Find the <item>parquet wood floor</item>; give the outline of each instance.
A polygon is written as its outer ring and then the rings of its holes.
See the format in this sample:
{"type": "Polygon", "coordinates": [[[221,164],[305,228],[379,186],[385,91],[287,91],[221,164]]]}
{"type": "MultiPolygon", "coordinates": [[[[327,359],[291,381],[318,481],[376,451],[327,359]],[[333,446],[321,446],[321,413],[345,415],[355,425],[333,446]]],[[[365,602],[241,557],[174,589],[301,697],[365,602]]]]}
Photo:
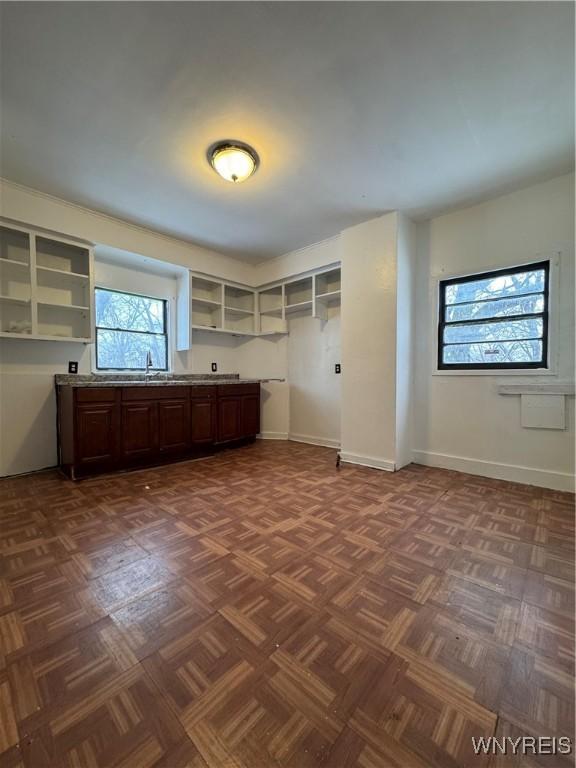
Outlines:
{"type": "Polygon", "coordinates": [[[414,465],[394,474],[345,465],[336,470],[334,451],[297,443],[258,443],[208,459],[72,483],[53,471],[0,482],[0,762],[8,768],[348,768],[572,765],[568,757],[513,758],[474,756],[471,736],[574,736],[574,496],[414,465]]]}

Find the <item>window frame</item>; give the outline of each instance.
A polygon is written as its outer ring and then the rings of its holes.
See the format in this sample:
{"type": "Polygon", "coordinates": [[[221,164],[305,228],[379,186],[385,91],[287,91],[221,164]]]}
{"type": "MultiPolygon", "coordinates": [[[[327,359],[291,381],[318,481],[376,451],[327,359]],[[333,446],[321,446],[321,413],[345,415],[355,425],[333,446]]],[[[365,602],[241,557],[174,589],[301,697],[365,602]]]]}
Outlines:
{"type": "Polygon", "coordinates": [[[154,367],[149,370],[160,372],[167,372],[170,370],[169,349],[169,329],[168,306],[168,299],[134,292],[101,286],[95,286],[94,293],[94,338],[95,342],[94,349],[94,370],[98,372],[113,371],[121,371],[130,372],[145,371],[147,367],[136,368],[100,367],[98,364],[98,331],[103,330],[124,332],[131,333],[138,333],[143,335],[158,336],[162,335],[164,339],[166,366],[161,368],[154,367]],[[163,302],[163,322],[164,330],[163,334],[124,328],[108,328],[97,325],[96,304],[96,292],[98,290],[157,301],[163,302]]]}
{"type": "MultiPolygon", "coordinates": [[[[437,348],[437,373],[476,371],[531,371],[550,372],[550,353],[549,332],[550,328],[551,260],[545,259],[534,262],[530,262],[511,267],[504,267],[488,271],[450,278],[438,281],[437,348]],[[444,363],[443,358],[443,352],[446,345],[443,340],[445,327],[457,323],[447,323],[445,319],[446,304],[445,299],[447,286],[468,283],[505,275],[511,275],[528,271],[544,269],[544,291],[535,293],[542,293],[544,300],[544,308],[542,312],[508,316],[505,320],[515,320],[535,317],[542,318],[543,323],[542,344],[542,355],[539,361],[514,363],[501,362],[495,363],[444,363]]],[[[504,318],[489,318],[479,320],[463,321],[459,324],[469,325],[501,322],[504,318]]]]}

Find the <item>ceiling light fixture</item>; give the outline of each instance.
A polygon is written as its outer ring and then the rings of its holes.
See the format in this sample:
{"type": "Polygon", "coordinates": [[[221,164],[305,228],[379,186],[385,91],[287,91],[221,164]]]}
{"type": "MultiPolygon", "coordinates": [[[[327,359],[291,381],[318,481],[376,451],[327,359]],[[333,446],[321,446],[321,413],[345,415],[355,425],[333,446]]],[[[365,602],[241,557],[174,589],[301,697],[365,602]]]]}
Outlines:
{"type": "Polygon", "coordinates": [[[253,148],[243,143],[235,141],[221,141],[211,146],[208,152],[208,160],[216,172],[227,181],[234,183],[240,183],[249,178],[256,170],[259,164],[259,157],[253,148]]]}

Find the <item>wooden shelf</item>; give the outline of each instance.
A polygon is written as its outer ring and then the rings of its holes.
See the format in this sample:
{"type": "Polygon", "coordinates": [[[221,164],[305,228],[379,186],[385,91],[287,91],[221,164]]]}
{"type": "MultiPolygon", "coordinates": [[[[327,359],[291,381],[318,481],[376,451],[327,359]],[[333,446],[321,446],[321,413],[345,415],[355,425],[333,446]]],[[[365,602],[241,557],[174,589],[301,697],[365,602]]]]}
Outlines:
{"type": "Polygon", "coordinates": [[[38,301],[38,306],[69,310],[80,311],[88,312],[91,309],[87,306],[55,303],[56,302],[38,301]]]}
{"type": "Polygon", "coordinates": [[[214,308],[218,308],[222,307],[222,303],[211,300],[193,296],[192,299],[192,303],[205,306],[214,308]]]}
{"type": "Polygon", "coordinates": [[[232,307],[224,307],[225,311],[229,313],[238,315],[239,316],[254,316],[254,310],[246,310],[238,308],[232,307]]]}
{"type": "Polygon", "coordinates": [[[62,341],[80,343],[86,344],[91,342],[93,338],[87,337],[75,337],[60,335],[62,336],[53,336],[40,334],[8,332],[0,331],[0,337],[5,338],[22,339],[52,341],[62,341]]]}
{"type": "Polygon", "coordinates": [[[5,295],[0,295],[0,301],[15,303],[20,304],[26,304],[28,305],[32,303],[30,298],[25,299],[17,297],[13,297],[5,295]]]}
{"type": "Polygon", "coordinates": [[[54,273],[60,276],[64,276],[72,279],[85,281],[89,281],[90,277],[89,275],[81,273],[71,272],[66,270],[43,266],[41,265],[37,265],[37,270],[44,272],[54,273]]]}
{"type": "Polygon", "coordinates": [[[300,311],[304,311],[312,308],[312,300],[309,300],[285,306],[286,313],[292,313],[300,311]]]}
{"type": "Polygon", "coordinates": [[[0,258],[0,266],[3,265],[14,266],[25,267],[28,271],[30,268],[30,264],[27,262],[14,259],[4,258],[0,258]]]}

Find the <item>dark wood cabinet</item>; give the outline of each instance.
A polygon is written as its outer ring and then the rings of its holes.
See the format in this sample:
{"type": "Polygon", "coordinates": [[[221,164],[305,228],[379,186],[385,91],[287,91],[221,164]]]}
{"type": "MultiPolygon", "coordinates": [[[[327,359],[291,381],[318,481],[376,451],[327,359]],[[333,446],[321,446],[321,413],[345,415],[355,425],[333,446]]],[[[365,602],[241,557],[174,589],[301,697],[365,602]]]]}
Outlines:
{"type": "Polygon", "coordinates": [[[230,442],[241,438],[241,402],[239,397],[221,397],[218,401],[218,442],[230,442]]]}
{"type": "Polygon", "coordinates": [[[216,442],[216,424],[217,420],[216,399],[210,398],[195,398],[190,401],[190,429],[191,441],[193,446],[198,445],[211,444],[216,442]]]}
{"type": "Polygon", "coordinates": [[[161,454],[177,453],[185,453],[190,447],[189,410],[189,400],[181,398],[158,402],[158,446],[161,454]]]}
{"type": "Polygon", "coordinates": [[[241,399],[241,437],[247,437],[260,433],[260,398],[258,394],[245,395],[241,399]]]}
{"type": "Polygon", "coordinates": [[[113,465],[117,457],[118,447],[117,441],[118,433],[118,406],[114,403],[96,403],[92,404],[78,404],[76,414],[77,452],[77,462],[83,466],[104,467],[113,465]]]}
{"type": "Polygon", "coordinates": [[[139,461],[143,459],[152,457],[157,451],[158,444],[157,433],[157,403],[150,401],[122,403],[121,444],[121,452],[123,457],[129,461],[139,461]]]}
{"type": "Polygon", "coordinates": [[[58,386],[58,424],[60,465],[69,476],[75,478],[111,469],[150,465],[217,449],[218,445],[256,437],[260,427],[260,384],[239,383],[199,385],[77,387],[65,385],[58,386]]]}

